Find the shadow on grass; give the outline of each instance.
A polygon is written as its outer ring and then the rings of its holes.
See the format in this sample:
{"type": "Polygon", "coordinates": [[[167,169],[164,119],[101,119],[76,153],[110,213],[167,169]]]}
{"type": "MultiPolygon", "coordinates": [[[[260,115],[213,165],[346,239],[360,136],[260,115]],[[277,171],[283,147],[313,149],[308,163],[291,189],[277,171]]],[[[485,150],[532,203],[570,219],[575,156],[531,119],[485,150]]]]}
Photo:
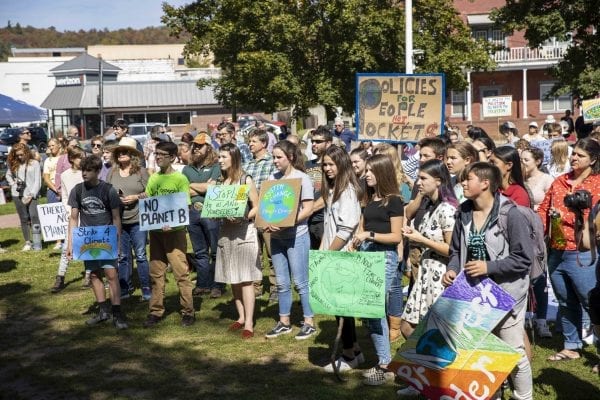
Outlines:
{"type": "MultiPolygon", "coordinates": [[[[551,385],[556,395],[554,398],[558,399],[581,400],[590,400],[589,394],[596,392],[598,387],[572,373],[563,369],[551,368],[545,368],[540,371],[540,373],[536,379],[536,382],[551,382],[551,385]]],[[[548,398],[551,396],[551,392],[546,391],[541,394],[548,398]]],[[[538,388],[538,394],[540,391],[538,388]]]]}
{"type": "Polygon", "coordinates": [[[18,263],[16,260],[10,259],[6,259],[8,260],[0,260],[0,273],[2,273],[9,272],[17,268],[18,263]]]}

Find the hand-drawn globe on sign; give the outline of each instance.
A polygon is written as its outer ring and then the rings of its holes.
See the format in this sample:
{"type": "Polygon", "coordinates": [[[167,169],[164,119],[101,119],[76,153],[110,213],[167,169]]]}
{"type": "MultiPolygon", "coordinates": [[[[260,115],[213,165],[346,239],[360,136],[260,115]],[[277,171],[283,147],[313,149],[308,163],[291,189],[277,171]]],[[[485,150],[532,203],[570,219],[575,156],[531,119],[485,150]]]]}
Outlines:
{"type": "Polygon", "coordinates": [[[442,368],[444,368],[451,364],[456,358],[457,354],[449,345],[439,329],[430,329],[421,336],[418,341],[415,349],[417,354],[427,355],[436,357],[438,359],[433,362],[442,368]]]}
{"type": "Polygon", "coordinates": [[[85,248],[85,245],[80,254],[81,258],[85,257],[89,260],[110,260],[115,259],[109,247],[105,249],[96,247],[92,248],[85,248]],[[87,253],[87,258],[86,256],[87,253]]]}
{"type": "Polygon", "coordinates": [[[368,79],[361,82],[359,88],[359,102],[360,106],[367,109],[371,109],[376,107],[380,104],[382,97],[382,90],[378,80],[374,79],[368,79]]]}
{"type": "Polygon", "coordinates": [[[296,212],[294,207],[295,203],[295,194],[292,186],[285,184],[275,184],[263,195],[263,201],[260,202],[259,207],[259,212],[262,218],[268,223],[278,223],[282,221],[291,214],[296,212]]]}
{"type": "Polygon", "coordinates": [[[356,303],[363,290],[363,286],[361,285],[360,272],[351,265],[343,266],[331,266],[323,268],[320,279],[321,289],[322,293],[330,292],[329,300],[335,307],[349,307],[356,303]]]}

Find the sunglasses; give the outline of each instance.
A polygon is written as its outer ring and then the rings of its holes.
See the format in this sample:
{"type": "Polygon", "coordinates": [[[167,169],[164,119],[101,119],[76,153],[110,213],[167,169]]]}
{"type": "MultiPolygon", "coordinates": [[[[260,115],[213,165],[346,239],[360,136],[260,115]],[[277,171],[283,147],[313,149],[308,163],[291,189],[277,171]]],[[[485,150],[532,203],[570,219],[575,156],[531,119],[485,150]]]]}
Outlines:
{"type": "Polygon", "coordinates": [[[101,148],[102,146],[102,144],[98,144],[96,143],[91,145],[93,146],[91,147],[96,148],[101,148]]]}
{"type": "Polygon", "coordinates": [[[320,144],[326,142],[326,140],[322,139],[312,139],[311,142],[315,144],[320,144]]]}

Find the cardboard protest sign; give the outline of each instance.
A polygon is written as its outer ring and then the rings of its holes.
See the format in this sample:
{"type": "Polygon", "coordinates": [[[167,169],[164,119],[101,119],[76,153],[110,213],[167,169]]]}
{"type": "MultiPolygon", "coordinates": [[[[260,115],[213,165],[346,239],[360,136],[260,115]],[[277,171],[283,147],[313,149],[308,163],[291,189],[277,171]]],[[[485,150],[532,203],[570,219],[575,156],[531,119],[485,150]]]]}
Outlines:
{"type": "Polygon", "coordinates": [[[37,206],[38,214],[42,231],[43,241],[50,241],[63,240],[67,238],[67,234],[69,219],[67,211],[63,204],[59,202],[60,203],[40,204],[37,206]]]}
{"type": "Polygon", "coordinates": [[[513,307],[515,302],[510,295],[488,278],[481,280],[473,280],[460,273],[456,278],[453,285],[447,288],[439,299],[433,304],[428,313],[413,333],[402,346],[388,368],[396,372],[399,377],[421,392],[426,397],[446,400],[468,398],[490,398],[512,370],[521,356],[517,351],[491,333],[493,329],[513,307]]]}
{"type": "Polygon", "coordinates": [[[596,121],[600,121],[600,99],[591,99],[587,100],[582,100],[582,112],[585,124],[596,121]]]}
{"type": "Polygon", "coordinates": [[[397,142],[408,141],[417,141],[424,137],[433,137],[439,135],[443,126],[444,116],[445,88],[444,74],[377,74],[357,74],[356,85],[356,107],[358,140],[372,140],[397,142]]]}
{"type": "Polygon", "coordinates": [[[105,226],[75,227],[72,232],[72,240],[73,258],[77,260],[114,260],[118,258],[118,251],[117,230],[114,225],[107,225],[105,226]]]}
{"type": "Polygon", "coordinates": [[[259,207],[255,222],[257,227],[262,228],[271,225],[281,227],[291,227],[295,225],[296,218],[298,210],[301,187],[301,178],[295,178],[293,179],[270,180],[262,182],[259,200],[259,207]]]}
{"type": "Polygon", "coordinates": [[[249,185],[212,185],[207,188],[201,214],[201,218],[226,218],[230,217],[235,218],[244,216],[248,202],[249,185]]]}
{"type": "Polygon", "coordinates": [[[185,226],[189,224],[188,194],[181,192],[171,194],[146,198],[139,201],[139,216],[140,230],[142,231],[162,229],[165,226],[174,227],[181,226],[185,226]]]}
{"type": "Polygon", "coordinates": [[[482,114],[484,118],[491,117],[512,116],[512,96],[491,96],[489,97],[482,97],[482,114]]]}
{"type": "Polygon", "coordinates": [[[309,255],[309,284],[310,304],[313,311],[320,314],[372,318],[385,318],[385,252],[352,252],[330,251],[310,251],[309,255]]]}

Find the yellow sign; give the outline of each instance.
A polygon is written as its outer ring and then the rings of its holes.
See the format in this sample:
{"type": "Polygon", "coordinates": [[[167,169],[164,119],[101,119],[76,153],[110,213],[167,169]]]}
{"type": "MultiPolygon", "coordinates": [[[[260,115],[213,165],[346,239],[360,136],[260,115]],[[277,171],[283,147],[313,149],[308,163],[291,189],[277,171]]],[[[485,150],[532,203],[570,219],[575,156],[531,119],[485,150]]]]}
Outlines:
{"type": "Polygon", "coordinates": [[[445,84],[443,74],[422,74],[417,75],[397,74],[357,74],[357,124],[358,140],[370,140],[399,142],[406,141],[417,141],[425,137],[432,137],[440,135],[444,118],[445,84]]]}

